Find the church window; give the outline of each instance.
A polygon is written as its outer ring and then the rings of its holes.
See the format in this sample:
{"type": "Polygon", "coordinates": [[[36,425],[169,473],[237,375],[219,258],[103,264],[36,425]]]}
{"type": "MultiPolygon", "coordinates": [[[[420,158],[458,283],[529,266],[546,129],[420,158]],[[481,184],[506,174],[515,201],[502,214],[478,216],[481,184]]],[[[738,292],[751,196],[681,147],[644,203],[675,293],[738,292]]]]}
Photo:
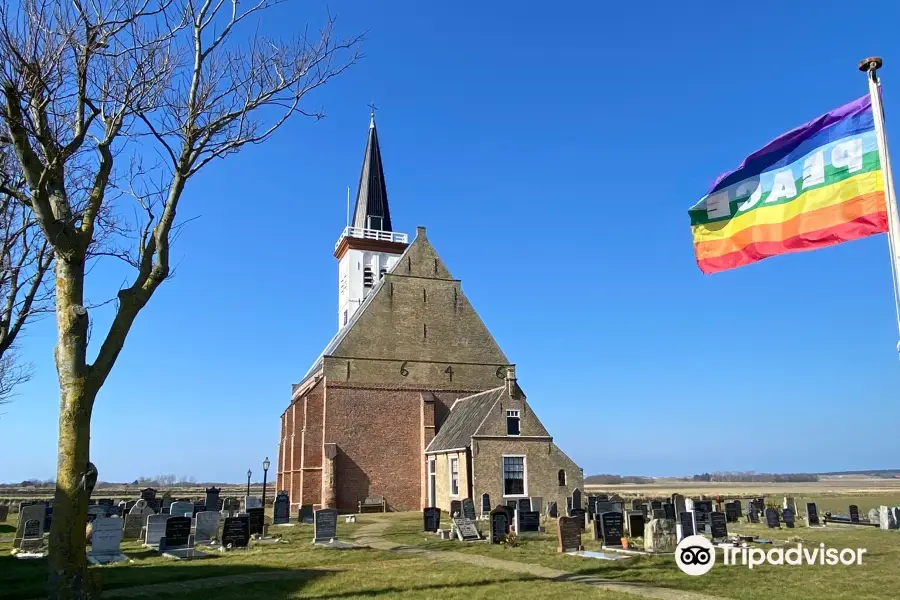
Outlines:
{"type": "Polygon", "coordinates": [[[377,230],[382,230],[382,216],[368,215],[368,229],[377,230]]]}
{"type": "Polygon", "coordinates": [[[450,457],[449,460],[450,482],[450,496],[459,496],[459,461],[458,457],[450,457]]]}
{"type": "Polygon", "coordinates": [[[565,470],[561,469],[558,472],[558,485],[561,486],[565,486],[566,484],[566,474],[565,470]]]}
{"type": "Polygon", "coordinates": [[[526,495],[526,490],[525,479],[526,475],[525,456],[503,456],[503,469],[504,491],[504,496],[517,496],[526,495]]]}
{"type": "Polygon", "coordinates": [[[519,410],[507,410],[507,435],[512,436],[516,436],[520,435],[520,414],[519,410]]]}

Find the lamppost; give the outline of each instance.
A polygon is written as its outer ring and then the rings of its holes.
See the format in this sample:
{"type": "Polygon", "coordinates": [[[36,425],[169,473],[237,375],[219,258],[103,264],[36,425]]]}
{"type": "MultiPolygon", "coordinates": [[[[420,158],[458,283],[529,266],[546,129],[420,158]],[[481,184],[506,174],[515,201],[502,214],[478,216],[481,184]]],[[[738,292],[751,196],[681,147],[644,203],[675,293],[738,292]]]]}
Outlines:
{"type": "Polygon", "coordinates": [[[264,474],[263,485],[262,498],[262,502],[263,510],[265,510],[266,492],[267,472],[270,466],[270,462],[267,456],[263,463],[264,474]]]}
{"type": "Polygon", "coordinates": [[[246,496],[250,496],[250,480],[252,475],[252,471],[248,468],[247,475],[247,489],[246,496]]]}

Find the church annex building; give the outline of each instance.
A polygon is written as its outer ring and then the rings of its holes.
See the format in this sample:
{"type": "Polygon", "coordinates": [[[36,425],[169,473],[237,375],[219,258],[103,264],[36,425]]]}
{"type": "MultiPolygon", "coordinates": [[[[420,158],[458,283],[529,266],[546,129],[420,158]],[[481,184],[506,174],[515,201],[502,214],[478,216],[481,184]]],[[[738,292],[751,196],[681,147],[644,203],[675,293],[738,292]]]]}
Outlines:
{"type": "Polygon", "coordinates": [[[291,402],[282,415],[276,488],[289,492],[292,511],[304,504],[356,513],[359,502],[371,496],[383,496],[389,510],[416,510],[433,505],[449,511],[451,501],[488,495],[494,505],[534,495],[563,506],[574,488],[583,489],[583,471],[559,449],[530,406],[517,382],[515,368],[504,354],[429,241],[423,226],[410,243],[406,234],[393,232],[378,137],[373,116],[370,126],[352,224],[342,231],[335,248],[339,281],[338,332],[299,383],[292,386],[291,402]]]}

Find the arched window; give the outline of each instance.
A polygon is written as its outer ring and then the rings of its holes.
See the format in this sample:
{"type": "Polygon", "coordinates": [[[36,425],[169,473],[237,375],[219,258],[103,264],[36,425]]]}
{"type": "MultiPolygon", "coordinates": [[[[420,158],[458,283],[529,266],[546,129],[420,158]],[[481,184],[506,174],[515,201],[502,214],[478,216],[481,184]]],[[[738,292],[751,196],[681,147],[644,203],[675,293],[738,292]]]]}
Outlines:
{"type": "Polygon", "coordinates": [[[558,485],[561,486],[565,486],[566,484],[566,475],[565,470],[561,469],[558,472],[558,485]]]}

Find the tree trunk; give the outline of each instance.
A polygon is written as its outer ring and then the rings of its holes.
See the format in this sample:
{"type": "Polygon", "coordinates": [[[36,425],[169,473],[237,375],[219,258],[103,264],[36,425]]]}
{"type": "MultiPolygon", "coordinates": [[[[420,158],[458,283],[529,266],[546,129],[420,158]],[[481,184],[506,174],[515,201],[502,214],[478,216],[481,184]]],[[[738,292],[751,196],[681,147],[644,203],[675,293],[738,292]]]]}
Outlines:
{"type": "Polygon", "coordinates": [[[83,304],[84,255],[62,257],[58,252],[55,269],[58,342],[54,353],[60,385],[60,405],[57,479],[53,518],[50,532],[48,593],[51,600],[80,600],[92,597],[93,587],[88,580],[85,537],[87,494],[80,482],[89,462],[90,428],[91,412],[96,391],[89,385],[86,359],[88,316],[83,304]]]}

